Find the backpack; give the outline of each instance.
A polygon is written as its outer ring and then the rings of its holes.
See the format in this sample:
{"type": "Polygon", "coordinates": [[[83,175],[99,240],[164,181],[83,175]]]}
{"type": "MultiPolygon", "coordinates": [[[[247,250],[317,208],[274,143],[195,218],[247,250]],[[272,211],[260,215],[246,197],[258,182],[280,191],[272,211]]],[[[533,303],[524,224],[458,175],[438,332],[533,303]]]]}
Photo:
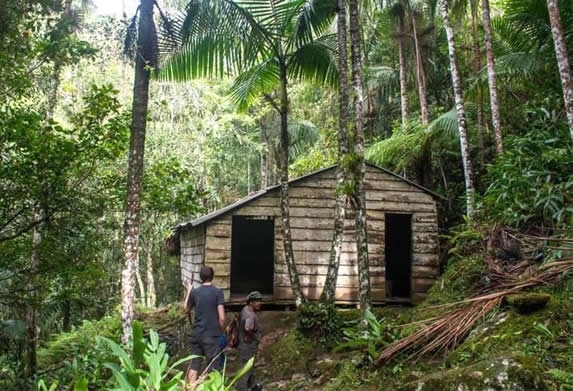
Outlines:
{"type": "Polygon", "coordinates": [[[240,313],[233,313],[229,319],[229,323],[226,328],[225,332],[227,341],[227,346],[234,348],[237,347],[239,340],[239,331],[241,319],[240,317],[240,313]]]}

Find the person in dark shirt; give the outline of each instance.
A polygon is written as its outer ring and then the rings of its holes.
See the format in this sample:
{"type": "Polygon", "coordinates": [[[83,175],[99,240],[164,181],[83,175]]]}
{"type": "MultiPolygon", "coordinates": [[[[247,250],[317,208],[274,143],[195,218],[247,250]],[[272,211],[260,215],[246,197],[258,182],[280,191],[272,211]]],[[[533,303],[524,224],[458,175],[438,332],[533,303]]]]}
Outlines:
{"type": "Polygon", "coordinates": [[[214,272],[212,268],[207,266],[203,266],[200,271],[200,277],[202,284],[199,288],[193,289],[189,285],[183,305],[186,312],[189,312],[193,307],[195,310],[195,315],[190,339],[191,345],[191,354],[201,356],[191,360],[190,369],[187,375],[187,382],[192,385],[197,379],[204,357],[207,365],[207,371],[211,371],[215,369],[220,370],[218,356],[221,352],[220,343],[220,339],[224,329],[225,319],[223,291],[211,284],[214,276],[214,272]]]}
{"type": "MultiPolygon", "coordinates": [[[[261,293],[257,291],[253,291],[247,295],[247,305],[242,309],[240,317],[240,324],[238,336],[238,349],[239,355],[242,365],[246,364],[250,359],[256,356],[262,333],[262,329],[257,316],[255,312],[261,309],[263,297],[261,293]]],[[[250,390],[255,391],[262,390],[262,388],[256,381],[253,367],[237,382],[237,390],[242,391],[250,390]]]]}

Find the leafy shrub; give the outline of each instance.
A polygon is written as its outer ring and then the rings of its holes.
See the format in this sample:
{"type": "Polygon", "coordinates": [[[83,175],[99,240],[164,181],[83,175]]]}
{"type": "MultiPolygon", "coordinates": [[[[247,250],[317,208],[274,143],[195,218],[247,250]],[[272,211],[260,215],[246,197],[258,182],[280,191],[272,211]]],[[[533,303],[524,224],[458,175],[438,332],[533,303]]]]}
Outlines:
{"type": "Polygon", "coordinates": [[[305,336],[313,338],[317,338],[320,343],[326,344],[330,344],[338,340],[340,336],[340,330],[342,323],[341,318],[337,311],[336,307],[332,304],[320,303],[310,303],[299,306],[297,317],[297,329],[305,336]]]}
{"type": "Polygon", "coordinates": [[[567,225],[573,223],[573,152],[570,146],[569,135],[564,129],[551,128],[545,129],[535,129],[522,136],[506,137],[506,151],[499,156],[495,164],[489,167],[488,174],[491,183],[481,201],[480,206],[482,216],[492,221],[514,227],[525,227],[533,224],[546,226],[567,225]]]}
{"type": "Polygon", "coordinates": [[[361,320],[353,322],[351,326],[343,329],[345,342],[338,345],[335,349],[335,351],[351,348],[355,349],[358,348],[362,349],[365,348],[368,355],[368,360],[373,361],[377,356],[381,347],[385,346],[390,342],[394,340],[398,337],[391,328],[386,326],[384,318],[377,319],[375,315],[370,310],[366,310],[365,316],[366,324],[361,320]]]}
{"type": "MultiPolygon", "coordinates": [[[[103,337],[98,337],[98,341],[108,346],[119,363],[106,363],[105,366],[111,370],[115,381],[120,390],[131,391],[139,390],[144,391],[177,391],[185,388],[185,383],[182,371],[175,369],[180,365],[190,360],[196,356],[188,356],[181,359],[168,366],[169,356],[166,351],[166,344],[159,341],[159,337],[156,331],[150,330],[148,342],[143,336],[143,326],[140,322],[135,321],[132,328],[133,332],[131,354],[127,352],[119,345],[110,339],[103,337]]],[[[252,367],[254,359],[250,359],[227,385],[224,373],[214,371],[208,374],[203,373],[199,380],[200,384],[194,388],[198,391],[229,391],[240,377],[244,375],[252,367]]]]}

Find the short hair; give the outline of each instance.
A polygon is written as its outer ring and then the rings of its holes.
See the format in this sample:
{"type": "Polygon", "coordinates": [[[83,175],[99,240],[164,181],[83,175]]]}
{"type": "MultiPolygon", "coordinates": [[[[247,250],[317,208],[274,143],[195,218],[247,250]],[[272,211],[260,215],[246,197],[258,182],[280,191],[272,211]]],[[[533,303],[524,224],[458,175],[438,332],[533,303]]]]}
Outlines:
{"type": "Polygon", "coordinates": [[[201,269],[199,274],[201,282],[209,282],[213,280],[214,274],[213,268],[208,266],[203,266],[201,269]]]}

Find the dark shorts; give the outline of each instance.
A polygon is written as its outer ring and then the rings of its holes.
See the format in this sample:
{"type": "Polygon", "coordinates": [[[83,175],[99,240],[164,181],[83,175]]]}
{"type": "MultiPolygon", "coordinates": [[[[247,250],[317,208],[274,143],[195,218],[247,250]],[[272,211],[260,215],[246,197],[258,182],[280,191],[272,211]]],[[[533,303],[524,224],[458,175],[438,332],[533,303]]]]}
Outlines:
{"type": "Polygon", "coordinates": [[[221,370],[220,361],[217,357],[221,351],[220,342],[220,336],[210,337],[197,337],[191,336],[191,355],[203,356],[202,357],[198,357],[191,360],[190,369],[200,372],[204,358],[208,367],[207,371],[217,370],[221,370]]]}

